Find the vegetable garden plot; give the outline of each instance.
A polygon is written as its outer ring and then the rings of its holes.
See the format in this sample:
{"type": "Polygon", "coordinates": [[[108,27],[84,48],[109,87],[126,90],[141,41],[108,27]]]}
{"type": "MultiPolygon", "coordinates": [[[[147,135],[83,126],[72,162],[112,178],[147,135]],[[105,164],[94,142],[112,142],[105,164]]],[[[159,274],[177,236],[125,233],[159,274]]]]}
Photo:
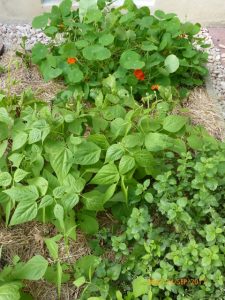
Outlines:
{"type": "MultiPolygon", "coordinates": [[[[47,46],[36,44],[31,55],[25,51],[26,59],[38,64],[45,80],[57,77],[65,81],[64,91],[57,93],[50,105],[30,92],[19,95],[11,93],[9,89],[2,90],[0,98],[0,198],[2,222],[9,228],[2,230],[4,236],[22,228],[44,228],[38,234],[34,232],[34,245],[42,244],[26,257],[13,250],[7,260],[7,239],[2,245],[2,262],[0,274],[0,298],[5,299],[48,299],[47,296],[62,299],[116,300],[127,299],[187,299],[213,297],[220,300],[224,293],[224,209],[225,144],[207,133],[203,127],[193,125],[186,115],[174,113],[175,109],[192,84],[200,84],[206,71],[204,66],[205,54],[191,47],[199,26],[188,23],[182,24],[175,15],[158,12],[153,17],[147,8],[137,9],[130,0],[125,2],[126,13],[122,15],[119,8],[109,12],[103,9],[103,2],[91,8],[85,7],[85,13],[71,11],[71,2],[66,0],[59,7],[53,7],[51,13],[35,19],[33,25],[45,28],[45,32],[54,38],[57,28],[63,35],[62,44],[51,43],[47,46]],[[94,28],[104,28],[104,22],[115,22],[116,26],[109,33],[95,30],[95,35],[91,38],[94,28]],[[148,37],[151,50],[141,50],[144,32],[148,37]],[[129,31],[125,42],[116,35],[123,29],[129,31]],[[149,58],[161,57],[157,65],[150,65],[149,58]],[[183,43],[190,48],[189,55],[182,47],[183,43]],[[90,47],[96,51],[96,56],[90,57],[90,47]],[[182,64],[185,60],[194,63],[186,65],[182,64]],[[110,37],[115,32],[115,38],[110,37]],[[108,67],[117,58],[114,64],[108,67]]],[[[28,241],[32,241],[32,231],[27,230],[28,241]]],[[[198,42],[204,46],[204,40],[198,42]]]]}

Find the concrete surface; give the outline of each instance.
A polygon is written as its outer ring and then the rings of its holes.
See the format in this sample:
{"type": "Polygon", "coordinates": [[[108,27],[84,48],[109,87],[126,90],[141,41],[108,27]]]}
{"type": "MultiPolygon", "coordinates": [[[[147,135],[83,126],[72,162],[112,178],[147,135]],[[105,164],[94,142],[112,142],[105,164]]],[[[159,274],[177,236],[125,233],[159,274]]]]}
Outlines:
{"type": "MultiPolygon", "coordinates": [[[[215,1],[207,0],[134,0],[140,5],[144,5],[148,4],[154,8],[152,9],[161,9],[169,12],[173,12],[177,13],[182,20],[186,20],[203,23],[203,25],[218,24],[225,24],[225,0],[213,0],[215,1]]],[[[31,22],[33,17],[49,9],[49,5],[43,5],[41,0],[0,0],[0,22],[16,23],[31,22]]],[[[58,3],[58,0],[54,1],[58,3]]]]}

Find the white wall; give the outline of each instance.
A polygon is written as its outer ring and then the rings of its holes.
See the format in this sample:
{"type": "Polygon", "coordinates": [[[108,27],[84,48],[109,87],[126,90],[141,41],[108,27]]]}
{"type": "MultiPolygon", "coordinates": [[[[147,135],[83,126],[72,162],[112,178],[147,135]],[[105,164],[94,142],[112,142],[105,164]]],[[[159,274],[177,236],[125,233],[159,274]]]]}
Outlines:
{"type": "MultiPolygon", "coordinates": [[[[134,0],[139,4],[148,5],[155,9],[161,9],[170,12],[174,12],[178,14],[181,19],[185,20],[185,19],[196,22],[199,22],[205,25],[225,23],[225,0],[159,0],[134,0]]],[[[48,7],[50,6],[42,5],[41,0],[0,0],[0,23],[3,22],[15,23],[30,22],[33,18],[35,16],[50,8],[48,7]]],[[[56,2],[59,0],[51,0],[56,2]]]]}

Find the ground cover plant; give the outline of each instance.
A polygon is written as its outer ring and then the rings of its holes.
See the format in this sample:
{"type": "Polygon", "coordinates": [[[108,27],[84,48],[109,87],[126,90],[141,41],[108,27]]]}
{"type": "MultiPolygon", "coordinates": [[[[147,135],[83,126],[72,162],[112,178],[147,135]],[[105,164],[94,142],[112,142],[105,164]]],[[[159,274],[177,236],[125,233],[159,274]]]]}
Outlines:
{"type": "MultiPolygon", "coordinates": [[[[55,285],[60,300],[62,284],[69,282],[79,291],[79,300],[136,300],[175,299],[179,300],[204,299],[223,299],[225,266],[224,203],[225,144],[209,135],[204,128],[192,125],[186,116],[176,114],[172,111],[180,102],[182,87],[195,85],[206,72],[203,65],[206,55],[196,49],[193,43],[197,41],[195,37],[200,25],[182,24],[175,15],[158,12],[153,17],[147,8],[137,9],[131,1],[125,1],[123,15],[119,8],[108,12],[104,1],[90,7],[85,6],[85,1],[80,1],[80,11],[71,11],[71,1],[63,1],[59,8],[54,6],[51,13],[34,19],[33,26],[44,28],[46,33],[54,38],[57,32],[63,33],[63,40],[53,42],[46,46],[37,44],[32,51],[32,61],[39,64],[45,79],[64,78],[68,88],[58,94],[51,103],[45,102],[27,90],[20,96],[0,91],[0,219],[9,228],[33,221],[54,225],[58,233],[44,237],[44,244],[49,258],[43,257],[38,253],[26,263],[16,255],[10,264],[4,263],[0,264],[0,300],[33,299],[26,291],[27,281],[43,280],[55,285]],[[64,244],[64,250],[69,257],[70,244],[76,240],[78,231],[85,233],[91,253],[73,261],[63,261],[60,256],[60,243],[64,244]],[[113,222],[103,226],[102,218],[107,213],[113,222]],[[109,61],[100,59],[108,50],[110,54],[109,61]],[[135,64],[127,69],[120,60],[125,55],[124,63],[135,64]],[[168,68],[174,72],[160,73],[160,68],[168,68]],[[184,43],[187,51],[192,51],[193,56],[184,55],[184,43]],[[80,76],[89,80],[69,81],[80,76]],[[149,67],[149,59],[158,63],[149,67]],[[118,39],[118,35],[126,37],[126,41],[118,39]],[[182,65],[185,59],[189,66],[182,65]],[[132,52],[131,56],[126,57],[127,52],[132,52]],[[185,81],[185,77],[194,81],[185,81]]],[[[29,53],[20,52],[26,65],[30,66],[29,53]]],[[[1,254],[4,258],[4,247],[1,254]]]]}
{"type": "Polygon", "coordinates": [[[41,28],[50,39],[48,46],[37,42],[32,51],[32,61],[39,66],[44,78],[48,80],[55,78],[64,79],[67,85],[74,87],[81,86],[88,98],[89,89],[100,85],[103,78],[112,73],[126,88],[131,86],[136,97],[140,97],[157,89],[157,85],[169,85],[185,88],[179,91],[185,95],[186,89],[203,83],[202,79],[208,73],[204,65],[207,60],[207,54],[196,47],[206,47],[204,40],[196,37],[201,28],[200,24],[193,24],[189,22],[182,23],[175,14],[166,14],[161,11],[156,11],[154,15],[151,14],[149,8],[145,7],[138,9],[131,0],[127,0],[121,8],[109,10],[110,1],[94,1],[90,3],[80,1],[81,8],[77,10],[70,9],[72,4],[70,0],[64,0],[59,7],[53,6],[51,13],[45,13],[41,16],[36,17],[33,22],[33,28],[41,28]]]}

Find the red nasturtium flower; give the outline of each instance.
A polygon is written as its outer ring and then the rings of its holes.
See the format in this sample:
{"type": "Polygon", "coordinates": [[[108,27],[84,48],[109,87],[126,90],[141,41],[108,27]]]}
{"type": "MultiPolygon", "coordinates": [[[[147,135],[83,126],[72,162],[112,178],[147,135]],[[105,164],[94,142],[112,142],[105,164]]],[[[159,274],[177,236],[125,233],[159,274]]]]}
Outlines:
{"type": "Polygon", "coordinates": [[[152,85],[151,88],[152,91],[158,91],[159,89],[159,85],[152,85]]]}
{"type": "Polygon", "coordinates": [[[134,76],[139,80],[143,81],[145,79],[145,75],[143,71],[140,69],[136,69],[134,72],[134,76]]]}
{"type": "Polygon", "coordinates": [[[70,57],[67,59],[67,63],[70,64],[74,64],[78,61],[76,60],[78,59],[70,57]]]}

